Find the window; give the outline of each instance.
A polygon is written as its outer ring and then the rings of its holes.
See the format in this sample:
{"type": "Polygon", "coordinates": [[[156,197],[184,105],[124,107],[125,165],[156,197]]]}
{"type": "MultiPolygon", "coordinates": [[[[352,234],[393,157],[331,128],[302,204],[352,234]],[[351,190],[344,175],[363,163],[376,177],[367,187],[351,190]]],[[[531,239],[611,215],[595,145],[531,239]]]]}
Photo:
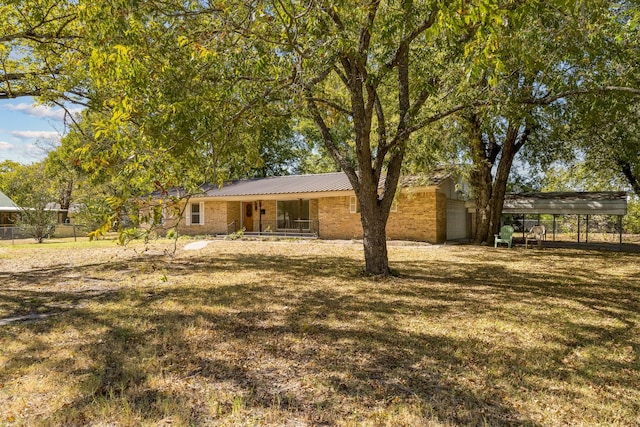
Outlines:
{"type": "Polygon", "coordinates": [[[350,200],[349,212],[353,214],[358,213],[360,213],[360,205],[358,200],[356,196],[352,196],[351,195],[350,200]]]}
{"type": "MultiPolygon", "coordinates": [[[[349,212],[353,214],[361,212],[360,205],[358,200],[356,196],[350,196],[350,201],[349,212]]],[[[391,205],[390,212],[397,212],[398,206],[397,198],[396,200],[395,198],[391,205]]]]}
{"type": "Polygon", "coordinates": [[[204,225],[204,202],[197,202],[195,203],[191,203],[188,205],[188,209],[187,213],[186,218],[187,225],[204,225]]]}
{"type": "Polygon", "coordinates": [[[278,201],[277,204],[277,229],[293,229],[310,230],[309,200],[299,199],[300,200],[278,201]]]}

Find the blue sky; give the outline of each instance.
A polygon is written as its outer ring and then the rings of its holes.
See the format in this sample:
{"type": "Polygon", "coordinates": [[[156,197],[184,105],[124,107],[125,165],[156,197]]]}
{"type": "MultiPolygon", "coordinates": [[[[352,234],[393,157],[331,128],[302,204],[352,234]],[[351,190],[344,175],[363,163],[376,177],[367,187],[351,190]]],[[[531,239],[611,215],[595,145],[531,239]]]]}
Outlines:
{"type": "Polygon", "coordinates": [[[58,144],[64,131],[64,110],[58,107],[53,108],[42,106],[35,106],[33,98],[19,98],[10,100],[0,100],[0,161],[11,160],[26,164],[42,160],[46,155],[47,151],[58,144]]]}

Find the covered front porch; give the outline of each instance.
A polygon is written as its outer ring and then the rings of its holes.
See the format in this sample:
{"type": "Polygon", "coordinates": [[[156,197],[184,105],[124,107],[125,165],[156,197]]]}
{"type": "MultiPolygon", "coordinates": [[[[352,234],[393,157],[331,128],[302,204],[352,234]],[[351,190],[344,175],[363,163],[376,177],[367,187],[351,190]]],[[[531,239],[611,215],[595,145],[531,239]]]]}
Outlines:
{"type": "Polygon", "coordinates": [[[245,235],[300,237],[318,237],[319,233],[318,205],[317,200],[307,199],[294,199],[290,200],[252,200],[240,202],[239,217],[230,222],[227,227],[227,234],[237,233],[241,231],[245,235]]]}

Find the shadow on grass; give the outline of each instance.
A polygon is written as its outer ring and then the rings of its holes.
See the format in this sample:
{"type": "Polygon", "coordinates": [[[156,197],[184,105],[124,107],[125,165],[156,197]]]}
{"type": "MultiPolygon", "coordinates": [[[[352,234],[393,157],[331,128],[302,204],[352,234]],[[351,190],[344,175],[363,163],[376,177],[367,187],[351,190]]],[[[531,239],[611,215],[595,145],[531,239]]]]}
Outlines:
{"type": "MultiPolygon", "coordinates": [[[[621,389],[633,390],[637,380],[637,360],[610,362],[595,376],[591,366],[569,366],[566,362],[578,348],[596,347],[604,342],[616,346],[638,346],[631,336],[637,323],[639,284],[599,286],[589,274],[558,268],[533,274],[507,268],[508,255],[488,253],[487,260],[505,256],[505,264],[481,262],[399,261],[394,266],[402,276],[374,283],[359,276],[360,260],[338,257],[226,254],[170,260],[162,257],[140,257],[106,266],[60,267],[9,275],[13,282],[45,287],[69,277],[93,277],[105,269],[135,276],[158,271],[179,284],[196,275],[207,280],[191,285],[166,286],[142,284],[140,288],[119,288],[117,283],[103,283],[101,290],[48,292],[0,290],[1,302],[18,313],[62,307],[69,311],[54,319],[0,330],[0,338],[22,342],[20,353],[9,354],[0,378],[2,384],[36,366],[79,378],[79,393],[44,421],[76,425],[112,418],[125,406],[130,418],[120,422],[158,422],[172,417],[185,424],[204,424],[219,420],[240,424],[268,412],[274,417],[295,418],[309,425],[332,425],[342,421],[406,424],[415,419],[463,425],[538,425],[534,414],[514,405],[511,394],[520,393],[523,402],[541,394],[550,398],[555,392],[544,389],[548,383],[564,389],[563,403],[569,405],[585,398],[581,391],[566,386],[576,380],[606,387],[614,383],[621,389]],[[70,357],[50,361],[46,355],[56,350],[46,335],[71,328],[82,332],[84,339],[67,343],[69,353],[81,355],[92,363],[81,366],[70,357]],[[564,303],[586,307],[593,320],[571,317],[564,303]],[[521,335],[529,324],[537,326],[543,336],[528,342],[521,335]],[[239,272],[240,281],[224,275],[231,271],[239,272]],[[256,274],[245,279],[240,272],[256,274]],[[401,415],[403,408],[414,414],[401,415]]],[[[556,263],[574,261],[576,254],[554,254],[556,263]]],[[[550,258],[542,254],[526,254],[532,262],[548,262],[550,258]]],[[[627,406],[639,409],[630,394],[627,406]]]]}

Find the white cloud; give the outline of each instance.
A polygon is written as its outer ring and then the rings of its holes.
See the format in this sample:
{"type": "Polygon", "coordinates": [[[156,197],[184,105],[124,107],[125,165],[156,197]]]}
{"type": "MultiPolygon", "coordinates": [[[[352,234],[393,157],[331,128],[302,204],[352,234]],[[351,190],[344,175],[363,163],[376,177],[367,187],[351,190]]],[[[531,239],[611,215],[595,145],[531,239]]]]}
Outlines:
{"type": "Polygon", "coordinates": [[[58,141],[62,138],[59,133],[54,131],[12,131],[11,134],[16,137],[23,140],[35,140],[54,141],[52,142],[58,141]]]}
{"type": "Polygon", "coordinates": [[[0,141],[0,161],[9,160],[15,161],[26,164],[42,160],[46,155],[47,151],[35,144],[28,143],[24,144],[17,143],[13,144],[5,141],[0,141]]]}
{"type": "MultiPolygon", "coordinates": [[[[23,103],[12,105],[7,105],[6,108],[15,111],[21,112],[31,116],[42,118],[48,118],[60,121],[64,120],[65,114],[65,110],[61,108],[55,108],[39,105],[23,103]]],[[[69,112],[76,113],[82,110],[79,109],[73,109],[69,112]]]]}

